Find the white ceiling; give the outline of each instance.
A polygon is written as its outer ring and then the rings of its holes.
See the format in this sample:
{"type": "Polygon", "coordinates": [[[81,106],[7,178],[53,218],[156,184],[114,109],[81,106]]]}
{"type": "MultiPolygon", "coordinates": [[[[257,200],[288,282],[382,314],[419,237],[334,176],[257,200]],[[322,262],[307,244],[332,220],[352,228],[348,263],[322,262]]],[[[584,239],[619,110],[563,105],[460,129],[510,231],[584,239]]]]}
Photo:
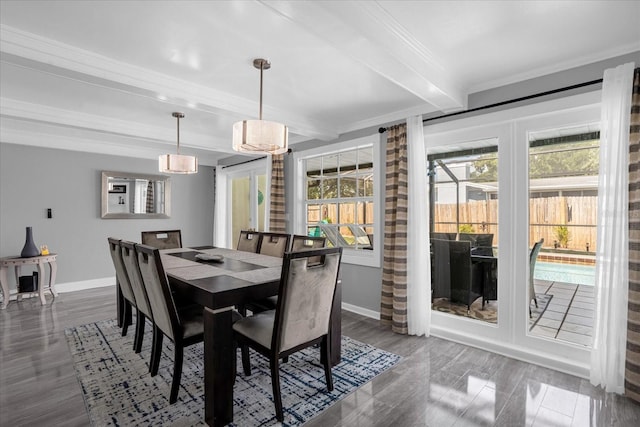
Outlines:
{"type": "Polygon", "coordinates": [[[515,82],[640,50],[640,1],[188,1],[0,1],[0,139],[5,142],[149,158],[175,150],[176,132],[172,111],[182,111],[187,115],[181,122],[181,152],[199,155],[201,164],[211,165],[231,153],[232,123],[258,115],[259,73],[251,64],[255,57],[270,59],[273,67],[264,73],[264,119],[283,122],[289,126],[291,144],[312,139],[331,140],[343,133],[396,121],[411,115],[464,109],[470,93],[515,82]]]}

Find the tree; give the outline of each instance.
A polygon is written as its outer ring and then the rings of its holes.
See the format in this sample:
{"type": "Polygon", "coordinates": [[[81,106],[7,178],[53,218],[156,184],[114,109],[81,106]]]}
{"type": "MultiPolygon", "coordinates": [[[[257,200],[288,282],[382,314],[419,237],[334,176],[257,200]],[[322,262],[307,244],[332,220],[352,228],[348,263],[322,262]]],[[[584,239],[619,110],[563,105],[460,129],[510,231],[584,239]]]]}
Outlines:
{"type": "MultiPolygon", "coordinates": [[[[598,141],[587,141],[559,144],[549,146],[535,147],[530,149],[529,174],[531,179],[584,175],[593,175],[598,174],[599,162],[599,154],[598,141]]],[[[470,176],[474,181],[497,181],[497,160],[494,154],[487,154],[480,157],[472,163],[472,170],[470,176]]]]}

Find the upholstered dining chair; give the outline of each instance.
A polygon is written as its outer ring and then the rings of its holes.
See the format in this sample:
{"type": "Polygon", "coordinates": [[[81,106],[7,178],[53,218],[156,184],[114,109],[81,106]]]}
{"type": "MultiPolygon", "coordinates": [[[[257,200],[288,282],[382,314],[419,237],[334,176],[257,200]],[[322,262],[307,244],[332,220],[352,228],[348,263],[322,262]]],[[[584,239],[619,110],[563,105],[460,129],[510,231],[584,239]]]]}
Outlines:
{"type": "Polygon", "coordinates": [[[329,336],[332,306],[337,283],[342,252],[342,247],[285,253],[280,283],[277,309],[241,319],[233,325],[234,335],[242,350],[242,362],[245,375],[250,376],[251,370],[248,346],[269,359],[270,363],[273,394],[277,420],[282,422],[284,418],[279,377],[279,364],[281,359],[310,346],[320,343],[321,356],[328,392],[333,390],[330,356],[329,336]],[[322,258],[321,264],[310,265],[309,260],[318,256],[322,258]]]}
{"type": "Polygon", "coordinates": [[[109,237],[108,241],[110,253],[114,266],[116,274],[116,281],[124,300],[120,301],[123,305],[123,308],[121,312],[122,318],[118,319],[122,326],[122,336],[126,336],[128,330],[128,326],[132,323],[132,308],[136,307],[136,300],[127,274],[124,265],[120,249],[120,239],[109,237]]]}
{"type": "Polygon", "coordinates": [[[157,248],[158,249],[167,249],[182,248],[181,230],[163,230],[159,231],[141,231],[141,240],[142,244],[157,248]]]}
{"type": "Polygon", "coordinates": [[[174,343],[174,368],[169,400],[170,404],[176,403],[178,394],[182,370],[184,347],[203,341],[204,326],[203,321],[203,308],[199,307],[183,311],[177,310],[161,260],[159,249],[136,243],[135,248],[142,280],[145,289],[147,293],[154,322],[151,368],[151,375],[155,376],[158,371],[161,354],[162,342],[165,335],[174,343]]]}
{"type": "Polygon", "coordinates": [[[289,248],[291,240],[291,235],[283,233],[279,233],[261,232],[258,249],[257,253],[282,258],[284,254],[289,248]]]}
{"type": "MultiPolygon", "coordinates": [[[[291,252],[298,252],[304,250],[309,250],[323,248],[326,246],[327,237],[319,236],[315,236],[293,235],[291,239],[291,252]]],[[[246,315],[246,309],[249,309],[254,314],[265,311],[276,309],[278,298],[277,296],[272,296],[256,301],[250,301],[245,307],[245,313],[242,315],[246,315]]],[[[321,262],[321,257],[314,257],[309,259],[309,264],[315,264],[321,262]]]]}
{"type": "Polygon", "coordinates": [[[326,237],[322,236],[293,235],[292,238],[291,248],[291,252],[297,252],[302,250],[306,250],[322,248],[326,247],[326,237]]]}
{"type": "MultiPolygon", "coordinates": [[[[544,238],[541,238],[540,241],[536,242],[532,248],[530,253],[529,286],[529,303],[533,299],[536,307],[538,307],[534,284],[534,274],[537,258],[541,248],[544,242],[544,238]]],[[[530,318],[532,315],[530,307],[529,311],[530,313],[530,318]]]]}
{"type": "Polygon", "coordinates": [[[241,230],[236,248],[239,251],[250,252],[254,253],[258,252],[260,238],[260,234],[258,232],[246,230],[241,230]]]}
{"type": "Polygon", "coordinates": [[[136,327],[136,332],[134,342],[134,352],[140,353],[142,346],[146,321],[148,318],[153,324],[153,318],[147,294],[143,284],[134,242],[124,241],[120,241],[120,249],[125,269],[134,295],[136,300],[136,316],[137,320],[136,327]]]}

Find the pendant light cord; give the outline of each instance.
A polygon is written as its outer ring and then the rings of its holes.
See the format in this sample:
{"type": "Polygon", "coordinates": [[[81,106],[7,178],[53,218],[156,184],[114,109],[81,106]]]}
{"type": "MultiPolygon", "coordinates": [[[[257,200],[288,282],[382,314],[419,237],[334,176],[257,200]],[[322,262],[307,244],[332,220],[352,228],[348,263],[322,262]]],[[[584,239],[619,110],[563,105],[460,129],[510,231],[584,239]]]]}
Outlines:
{"type": "Polygon", "coordinates": [[[176,115],[177,123],[177,153],[179,156],[180,152],[180,116],[178,115],[176,115]]]}
{"type": "Polygon", "coordinates": [[[260,61],[260,86],[259,107],[259,120],[262,120],[262,110],[263,90],[263,71],[264,61],[260,61]]]}

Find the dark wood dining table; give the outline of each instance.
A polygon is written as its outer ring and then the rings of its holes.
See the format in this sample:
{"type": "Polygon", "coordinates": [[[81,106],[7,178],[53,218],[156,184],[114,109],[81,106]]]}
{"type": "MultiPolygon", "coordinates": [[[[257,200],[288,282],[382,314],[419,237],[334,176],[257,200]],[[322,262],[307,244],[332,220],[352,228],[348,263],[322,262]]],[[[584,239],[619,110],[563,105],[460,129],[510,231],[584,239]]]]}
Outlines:
{"type": "MultiPolygon", "coordinates": [[[[204,356],[205,422],[212,427],[226,425],[233,421],[233,388],[235,376],[235,368],[236,350],[233,338],[232,321],[232,311],[237,305],[246,303],[251,300],[261,299],[278,294],[281,271],[282,259],[265,255],[209,246],[161,250],[163,264],[173,290],[181,298],[190,300],[203,306],[204,312],[204,356]],[[219,262],[200,260],[197,254],[219,255],[224,258],[219,262]]],[[[331,362],[333,367],[341,361],[341,289],[340,284],[336,291],[331,318],[331,362]]]]}

